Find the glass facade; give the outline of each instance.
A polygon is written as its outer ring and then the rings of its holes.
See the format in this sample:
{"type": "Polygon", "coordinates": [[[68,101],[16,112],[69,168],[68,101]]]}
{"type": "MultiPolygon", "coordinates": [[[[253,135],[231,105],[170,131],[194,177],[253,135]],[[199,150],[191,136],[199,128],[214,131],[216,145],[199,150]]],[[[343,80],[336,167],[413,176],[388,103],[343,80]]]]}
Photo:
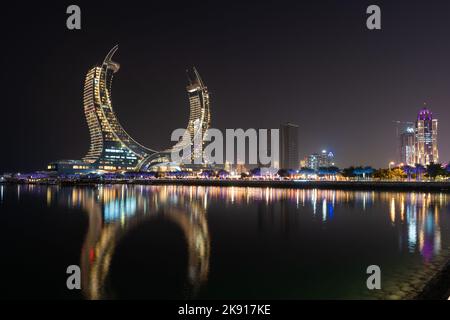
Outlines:
{"type": "Polygon", "coordinates": [[[418,117],[416,124],[415,158],[417,164],[426,165],[432,163],[438,163],[439,159],[437,142],[438,119],[433,119],[433,115],[431,111],[425,108],[419,112],[418,117]]]}
{"type": "MultiPolygon", "coordinates": [[[[120,65],[111,59],[118,49],[116,45],[108,54],[101,65],[96,66],[89,70],[85,79],[83,101],[85,114],[90,134],[90,148],[83,161],[101,170],[110,171],[147,170],[154,165],[171,162],[170,155],[173,150],[182,150],[187,146],[191,146],[194,139],[199,139],[204,144],[207,129],[209,129],[211,120],[210,107],[210,100],[208,91],[196,69],[188,71],[189,84],[187,90],[190,107],[190,114],[187,129],[189,135],[171,148],[159,152],[145,147],[131,138],[121,125],[112,107],[111,91],[113,76],[120,70],[120,65]]],[[[191,153],[192,158],[202,156],[199,148],[191,153]]]]}
{"type": "Polygon", "coordinates": [[[415,131],[413,123],[407,123],[401,130],[399,135],[400,143],[400,163],[402,163],[411,166],[415,166],[415,131]]]}
{"type": "Polygon", "coordinates": [[[177,143],[172,147],[166,150],[150,155],[140,163],[139,167],[143,170],[149,170],[151,166],[164,162],[172,162],[170,153],[190,148],[191,154],[184,154],[181,160],[184,164],[189,163],[194,163],[194,158],[202,159],[202,150],[204,150],[207,131],[210,127],[211,123],[210,96],[207,88],[201,78],[196,68],[192,68],[192,70],[188,70],[187,73],[189,83],[186,88],[188,96],[190,109],[189,120],[187,126],[187,134],[177,143]],[[197,148],[192,145],[194,141],[200,141],[197,148]]]}
{"type": "Polygon", "coordinates": [[[330,167],[335,165],[334,159],[335,157],[333,152],[329,152],[323,149],[321,153],[315,153],[308,156],[306,162],[306,167],[310,169],[317,170],[320,168],[325,168],[330,167]]]}
{"type": "Polygon", "coordinates": [[[112,60],[112,57],[119,47],[115,46],[106,57],[101,66],[96,66],[88,72],[85,80],[83,101],[86,119],[88,124],[90,135],[90,147],[88,152],[83,161],[94,165],[99,169],[108,171],[123,170],[133,170],[137,168],[139,162],[156,151],[145,148],[130,137],[120,124],[117,117],[112,108],[111,91],[113,76],[120,69],[120,65],[112,60]]]}

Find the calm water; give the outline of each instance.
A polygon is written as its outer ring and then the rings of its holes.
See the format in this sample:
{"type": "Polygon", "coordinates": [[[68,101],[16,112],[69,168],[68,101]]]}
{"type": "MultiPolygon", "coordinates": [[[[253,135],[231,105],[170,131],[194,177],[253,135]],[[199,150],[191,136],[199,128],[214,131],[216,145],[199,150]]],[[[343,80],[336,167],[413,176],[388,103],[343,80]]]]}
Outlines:
{"type": "Polygon", "coordinates": [[[230,188],[171,186],[100,186],[96,187],[20,186],[0,186],[1,298],[125,299],[186,298],[212,299],[217,298],[305,299],[314,298],[406,298],[414,295],[450,255],[450,195],[444,194],[273,189],[267,188],[230,188]],[[66,267],[73,264],[80,265],[82,272],[82,292],[66,290],[66,267]],[[374,292],[366,289],[366,267],[373,264],[380,265],[382,272],[382,290],[374,292]]]}

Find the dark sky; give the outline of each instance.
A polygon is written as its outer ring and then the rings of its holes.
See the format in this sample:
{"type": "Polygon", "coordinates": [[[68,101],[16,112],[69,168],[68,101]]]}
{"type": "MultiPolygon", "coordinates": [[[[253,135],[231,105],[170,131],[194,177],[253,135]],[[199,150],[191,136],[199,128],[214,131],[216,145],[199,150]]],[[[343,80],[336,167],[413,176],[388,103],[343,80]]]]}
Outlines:
{"type": "Polygon", "coordinates": [[[119,52],[114,59],[122,65],[113,85],[113,106],[123,126],[136,140],[149,147],[158,149],[168,147],[172,130],[186,125],[188,114],[185,68],[193,65],[197,67],[212,94],[212,126],[216,128],[278,128],[280,123],[288,121],[299,124],[301,156],[326,148],[336,152],[338,166],[365,164],[379,167],[396,158],[396,141],[394,120],[413,121],[425,101],[440,121],[439,148],[442,163],[450,160],[450,1],[337,1],[324,0],[287,2],[241,1],[150,1],[124,2],[36,1],[32,4],[2,5],[0,26],[2,38],[1,54],[2,108],[1,118],[2,152],[0,159],[0,172],[39,169],[54,159],[80,159],[88,150],[89,138],[82,105],[83,81],[88,69],[102,60],[110,48],[119,43],[119,52]],[[366,9],[369,4],[379,4],[382,10],[382,31],[369,31],[366,27],[366,9]],[[66,30],[66,7],[74,3],[80,5],[82,12],[82,31],[66,30]]]}

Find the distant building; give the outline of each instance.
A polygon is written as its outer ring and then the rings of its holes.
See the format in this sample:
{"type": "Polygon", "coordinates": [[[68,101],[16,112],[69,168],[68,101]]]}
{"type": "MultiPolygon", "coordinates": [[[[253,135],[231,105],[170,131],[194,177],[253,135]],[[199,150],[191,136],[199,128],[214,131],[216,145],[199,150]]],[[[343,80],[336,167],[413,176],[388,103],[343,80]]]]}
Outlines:
{"type": "Polygon", "coordinates": [[[295,124],[289,123],[280,125],[280,168],[287,169],[293,169],[295,170],[299,168],[299,160],[298,141],[299,139],[298,134],[298,130],[299,126],[295,124]]]}
{"type": "Polygon", "coordinates": [[[407,123],[403,123],[399,131],[399,147],[400,159],[399,157],[400,162],[406,165],[413,166],[415,165],[415,131],[414,124],[410,122],[405,122],[407,123]]]}
{"type": "Polygon", "coordinates": [[[300,160],[300,168],[306,168],[308,163],[308,157],[303,158],[305,159],[300,160]]]}
{"type": "Polygon", "coordinates": [[[335,157],[333,152],[329,152],[323,149],[321,153],[316,153],[312,154],[307,157],[306,166],[307,168],[311,169],[316,170],[322,167],[330,167],[335,165],[335,161],[334,159],[335,157]]]}
{"type": "Polygon", "coordinates": [[[64,174],[68,175],[79,174],[84,174],[94,172],[96,171],[96,167],[89,163],[83,161],[77,160],[62,160],[49,163],[47,167],[48,172],[54,172],[59,175],[64,174]]]}
{"type": "Polygon", "coordinates": [[[431,163],[431,162],[438,163],[439,159],[438,152],[437,140],[438,126],[438,120],[433,118],[432,112],[429,109],[425,108],[419,112],[416,124],[415,133],[415,163],[423,165],[427,165],[431,163]]]}
{"type": "Polygon", "coordinates": [[[310,169],[317,170],[319,167],[319,160],[320,154],[316,153],[312,154],[307,157],[307,163],[306,167],[310,169]]]}

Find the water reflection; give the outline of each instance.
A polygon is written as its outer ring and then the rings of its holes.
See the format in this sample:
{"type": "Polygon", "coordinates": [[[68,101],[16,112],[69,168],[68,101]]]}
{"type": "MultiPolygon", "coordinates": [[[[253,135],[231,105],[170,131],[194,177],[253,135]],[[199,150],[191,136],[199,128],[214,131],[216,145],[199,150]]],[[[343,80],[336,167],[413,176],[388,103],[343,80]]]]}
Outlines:
{"type": "MultiPolygon", "coordinates": [[[[393,226],[400,226],[406,228],[406,232],[399,234],[406,236],[406,241],[409,253],[412,253],[418,250],[424,258],[427,263],[436,255],[441,251],[441,232],[439,216],[440,212],[448,212],[447,194],[427,194],[423,193],[419,194],[409,194],[391,195],[390,206],[390,219],[393,226]]],[[[399,241],[399,247],[403,246],[404,239],[400,236],[399,241]]]]}
{"type": "Polygon", "coordinates": [[[63,189],[55,188],[47,188],[47,201],[50,206],[54,200],[72,207],[85,209],[89,217],[89,227],[81,253],[82,287],[87,299],[100,299],[109,298],[113,295],[105,289],[108,274],[116,245],[129,230],[143,222],[158,217],[163,217],[179,225],[185,236],[188,255],[187,277],[190,285],[190,291],[186,293],[186,298],[194,297],[201,285],[207,280],[209,269],[210,243],[208,227],[206,216],[206,207],[202,201],[191,192],[189,197],[182,197],[171,187],[154,188],[154,187],[100,186],[96,188],[72,188],[69,192],[63,189]]]}
{"type": "MultiPolygon", "coordinates": [[[[94,187],[51,187],[21,186],[16,189],[18,198],[22,188],[28,188],[32,192],[44,192],[48,206],[53,206],[57,203],[73,208],[81,208],[87,212],[89,219],[89,226],[82,250],[81,261],[83,280],[82,287],[87,298],[92,299],[110,298],[110,293],[105,291],[105,283],[117,243],[129,230],[143,222],[158,217],[163,217],[169,219],[178,225],[185,235],[188,256],[187,277],[191,286],[189,297],[195,297],[200,287],[207,282],[209,273],[211,248],[207,217],[208,210],[212,204],[219,204],[226,209],[241,206],[256,205],[259,213],[258,224],[271,230],[281,224],[283,231],[291,228],[297,223],[299,214],[314,222],[326,226],[350,215],[366,218],[374,207],[380,208],[385,213],[382,217],[385,225],[393,229],[398,238],[398,249],[401,253],[420,254],[424,262],[428,262],[442,251],[441,226],[441,214],[450,212],[448,194],[428,193],[360,192],[351,191],[254,188],[244,188],[232,187],[226,188],[195,186],[104,186],[94,187]]],[[[3,187],[0,191],[3,199],[3,187]]]]}

